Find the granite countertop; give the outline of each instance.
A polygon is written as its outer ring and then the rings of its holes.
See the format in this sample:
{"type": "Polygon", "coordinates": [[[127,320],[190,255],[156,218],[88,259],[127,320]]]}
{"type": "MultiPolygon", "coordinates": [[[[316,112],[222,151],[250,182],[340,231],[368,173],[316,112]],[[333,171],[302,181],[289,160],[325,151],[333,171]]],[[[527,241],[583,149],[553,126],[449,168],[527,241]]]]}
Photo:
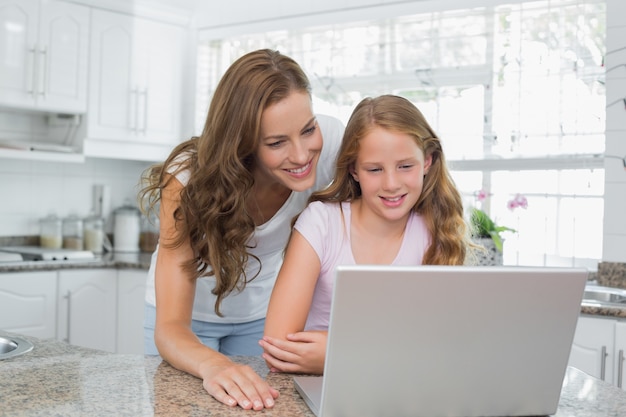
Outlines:
{"type": "Polygon", "coordinates": [[[138,253],[107,253],[101,256],[98,256],[93,259],[83,260],[51,261],[26,261],[0,262],[0,273],[7,272],[19,272],[70,269],[101,268],[116,268],[141,269],[148,270],[152,254],[140,252],[138,253]]]}
{"type": "MultiPolygon", "coordinates": [[[[248,364],[269,381],[281,394],[274,408],[257,412],[228,407],[216,401],[205,392],[199,379],[175,369],[156,356],[126,355],[114,354],[73,346],[54,340],[40,340],[35,338],[20,336],[32,342],[35,346],[33,350],[21,356],[0,361],[0,397],[2,401],[0,417],[24,417],[58,415],[71,416],[234,416],[271,416],[314,417],[294,388],[291,375],[269,373],[261,357],[234,357],[237,362],[248,364]]],[[[573,368],[568,368],[564,381],[561,398],[556,417],[616,417],[626,415],[626,393],[618,388],[583,373],[573,368]]]]}

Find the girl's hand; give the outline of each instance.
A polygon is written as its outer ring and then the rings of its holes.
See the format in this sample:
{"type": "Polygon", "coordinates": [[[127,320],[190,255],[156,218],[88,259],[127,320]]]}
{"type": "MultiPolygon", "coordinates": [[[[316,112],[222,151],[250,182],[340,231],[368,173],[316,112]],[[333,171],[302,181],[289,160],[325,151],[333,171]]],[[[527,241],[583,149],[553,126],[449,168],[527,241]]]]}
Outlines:
{"type": "Polygon", "coordinates": [[[324,366],[326,347],[327,331],[304,331],[287,335],[287,340],[264,336],[259,343],[264,349],[263,357],[272,372],[322,374],[324,366]]]}
{"type": "Polygon", "coordinates": [[[246,365],[238,364],[227,359],[220,363],[213,362],[202,366],[203,384],[204,389],[217,400],[227,405],[232,406],[238,405],[244,409],[261,410],[265,408],[272,408],[274,405],[274,400],[279,396],[279,392],[273,388],[250,367],[246,365]]]}

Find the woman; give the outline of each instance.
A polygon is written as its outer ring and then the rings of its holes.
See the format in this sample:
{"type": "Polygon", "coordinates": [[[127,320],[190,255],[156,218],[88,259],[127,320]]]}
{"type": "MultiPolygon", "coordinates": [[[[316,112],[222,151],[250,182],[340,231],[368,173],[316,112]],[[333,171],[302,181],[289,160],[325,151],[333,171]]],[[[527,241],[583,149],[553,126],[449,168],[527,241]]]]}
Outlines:
{"type": "Polygon", "coordinates": [[[165,162],[146,171],[147,186],[140,193],[141,201],[147,201],[146,211],[159,205],[160,242],[152,258],[146,297],[146,354],[159,354],[173,366],[201,378],[207,392],[225,404],[256,410],[272,407],[278,393],[250,368],[231,362],[228,355],[261,355],[258,341],[262,336],[267,305],[290,231],[290,220],[303,209],[310,194],[330,183],[336,154],[344,129],[336,119],[313,115],[309,80],[295,61],[275,51],[259,50],[244,55],[231,65],[216,88],[202,134],[178,145],[165,162]]]}
{"type": "Polygon", "coordinates": [[[376,98],[365,98],[355,109],[348,123],[337,161],[337,168],[333,183],[327,189],[313,194],[310,203],[297,220],[269,304],[264,339],[260,341],[267,364],[274,371],[321,374],[323,370],[335,270],[338,265],[354,264],[431,265],[460,265],[464,263],[468,241],[461,197],[447,169],[441,142],[419,110],[410,101],[398,96],[384,95],[376,98]]]}

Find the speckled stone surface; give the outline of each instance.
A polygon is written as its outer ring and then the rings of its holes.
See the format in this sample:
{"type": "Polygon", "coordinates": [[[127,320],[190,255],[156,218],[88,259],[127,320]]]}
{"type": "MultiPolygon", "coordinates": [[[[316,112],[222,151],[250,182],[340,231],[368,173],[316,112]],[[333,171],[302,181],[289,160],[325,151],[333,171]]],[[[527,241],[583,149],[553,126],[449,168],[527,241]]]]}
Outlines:
{"type": "Polygon", "coordinates": [[[598,284],[604,286],[622,288],[626,289],[626,263],[608,262],[599,262],[598,267],[597,280],[598,284]]]}
{"type": "MultiPolygon", "coordinates": [[[[41,340],[30,337],[23,337],[36,345],[32,351],[21,356],[0,361],[0,417],[64,416],[122,416],[251,416],[314,417],[293,386],[292,376],[287,374],[269,374],[262,359],[258,357],[235,357],[236,361],[249,365],[268,380],[281,394],[273,409],[257,412],[228,407],[217,402],[204,391],[200,380],[173,368],[159,358],[150,356],[112,354],[73,346],[54,340],[41,340]]],[[[573,368],[568,368],[564,381],[558,410],[555,417],[616,417],[626,415],[626,393],[618,388],[587,375],[573,368]]]]}
{"type": "Polygon", "coordinates": [[[144,253],[108,253],[103,256],[97,257],[93,259],[85,260],[49,261],[26,261],[0,262],[0,273],[5,272],[19,272],[48,270],[98,268],[138,269],[148,270],[150,265],[150,261],[152,254],[144,253]]]}

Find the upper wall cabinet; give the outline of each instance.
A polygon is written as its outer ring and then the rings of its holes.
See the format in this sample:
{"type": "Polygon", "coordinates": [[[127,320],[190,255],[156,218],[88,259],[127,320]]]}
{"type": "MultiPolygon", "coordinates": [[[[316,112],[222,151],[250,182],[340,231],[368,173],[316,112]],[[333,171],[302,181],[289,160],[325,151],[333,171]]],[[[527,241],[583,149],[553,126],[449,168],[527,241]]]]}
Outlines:
{"type": "Polygon", "coordinates": [[[89,8],[85,6],[53,0],[0,0],[0,106],[59,113],[82,113],[86,111],[87,101],[88,45],[89,35],[89,8]]]}
{"type": "Polygon", "coordinates": [[[186,31],[180,27],[107,11],[92,10],[92,26],[90,68],[90,94],[86,138],[84,151],[87,156],[157,160],[163,159],[180,139],[181,108],[183,65],[186,31]]]}

